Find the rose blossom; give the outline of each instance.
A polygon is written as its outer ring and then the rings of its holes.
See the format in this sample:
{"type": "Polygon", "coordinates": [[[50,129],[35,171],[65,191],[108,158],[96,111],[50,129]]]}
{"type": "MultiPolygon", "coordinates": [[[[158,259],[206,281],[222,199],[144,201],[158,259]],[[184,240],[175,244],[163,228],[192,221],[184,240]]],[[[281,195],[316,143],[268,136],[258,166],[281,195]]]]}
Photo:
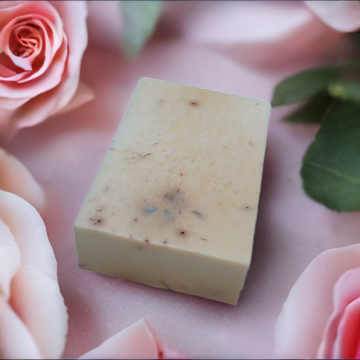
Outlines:
{"type": "Polygon", "coordinates": [[[67,108],[72,108],[92,99],[93,95],[87,86],[82,83],[79,87],[80,66],[83,54],[87,44],[87,35],[86,18],[87,14],[86,1],[30,1],[26,2],[10,1],[0,1],[0,132],[33,125],[40,123],[49,116],[67,108]]]}
{"type": "Polygon", "coordinates": [[[67,313],[57,280],[57,263],[51,246],[48,240],[44,223],[34,207],[16,195],[0,190],[0,358],[57,358],[61,355],[64,348],[67,330],[67,313]]]}
{"type": "Polygon", "coordinates": [[[360,358],[360,244],[333,249],[324,252],[314,259],[299,278],[291,290],[276,323],[275,340],[275,357],[298,358],[360,358]]]}

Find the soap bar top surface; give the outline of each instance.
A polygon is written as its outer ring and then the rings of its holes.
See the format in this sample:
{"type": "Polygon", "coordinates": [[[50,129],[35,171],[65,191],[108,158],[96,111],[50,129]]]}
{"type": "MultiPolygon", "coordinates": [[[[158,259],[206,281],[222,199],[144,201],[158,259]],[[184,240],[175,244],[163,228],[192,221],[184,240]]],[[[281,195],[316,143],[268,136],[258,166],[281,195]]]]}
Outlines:
{"type": "Polygon", "coordinates": [[[176,248],[246,265],[250,263],[261,181],[270,106],[269,102],[145,78],[141,78],[133,99],[109,149],[108,153],[74,225],[79,228],[90,228],[140,242],[176,248]]]}

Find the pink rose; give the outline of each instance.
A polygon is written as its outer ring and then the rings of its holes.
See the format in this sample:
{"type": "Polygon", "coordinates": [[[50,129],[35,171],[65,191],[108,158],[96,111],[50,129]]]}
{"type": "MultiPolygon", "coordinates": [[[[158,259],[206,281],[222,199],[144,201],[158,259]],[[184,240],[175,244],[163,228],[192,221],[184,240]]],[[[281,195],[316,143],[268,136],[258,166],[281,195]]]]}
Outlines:
{"type": "Polygon", "coordinates": [[[333,249],[324,252],[314,259],[299,278],[290,292],[276,323],[275,340],[275,357],[298,358],[346,358],[351,359],[360,358],[360,244],[333,249]]]}
{"type": "Polygon", "coordinates": [[[0,190],[0,358],[57,358],[61,356],[65,344],[67,329],[67,311],[59,287],[57,279],[57,263],[51,246],[48,240],[44,223],[35,209],[28,203],[16,195],[0,190]]]}
{"type": "Polygon", "coordinates": [[[67,108],[72,108],[92,99],[93,95],[87,86],[82,83],[79,87],[80,66],[83,54],[87,44],[87,31],[86,22],[87,10],[85,1],[0,1],[0,132],[8,131],[37,124],[44,120],[49,116],[67,108]]]}
{"type": "Polygon", "coordinates": [[[311,9],[314,14],[327,25],[339,31],[344,32],[350,32],[357,31],[360,27],[360,1],[305,1],[306,5],[311,9]]]}

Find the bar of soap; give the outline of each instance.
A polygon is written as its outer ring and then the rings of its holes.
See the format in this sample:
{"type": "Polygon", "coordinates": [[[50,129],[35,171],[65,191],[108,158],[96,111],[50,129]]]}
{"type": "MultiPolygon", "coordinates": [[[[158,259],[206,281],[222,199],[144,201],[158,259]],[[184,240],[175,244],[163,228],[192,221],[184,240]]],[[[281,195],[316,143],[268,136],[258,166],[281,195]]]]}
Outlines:
{"type": "Polygon", "coordinates": [[[250,265],[258,206],[269,115],[271,108],[269,102],[146,78],[142,78],[137,86],[135,94],[88,194],[76,219],[74,229],[80,269],[123,278],[156,287],[194,295],[230,304],[236,304],[250,265]]]}

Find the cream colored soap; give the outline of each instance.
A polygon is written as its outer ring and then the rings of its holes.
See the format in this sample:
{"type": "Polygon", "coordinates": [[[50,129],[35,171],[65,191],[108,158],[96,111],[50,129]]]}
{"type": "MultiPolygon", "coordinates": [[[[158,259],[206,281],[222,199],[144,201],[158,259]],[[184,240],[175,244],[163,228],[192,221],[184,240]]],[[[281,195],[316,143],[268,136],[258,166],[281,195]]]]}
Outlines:
{"type": "Polygon", "coordinates": [[[142,78],[137,87],[135,94],[75,222],[74,230],[80,268],[153,286],[199,296],[230,304],[236,304],[250,265],[260,189],[270,107],[269,102],[150,79],[142,78]]]}

